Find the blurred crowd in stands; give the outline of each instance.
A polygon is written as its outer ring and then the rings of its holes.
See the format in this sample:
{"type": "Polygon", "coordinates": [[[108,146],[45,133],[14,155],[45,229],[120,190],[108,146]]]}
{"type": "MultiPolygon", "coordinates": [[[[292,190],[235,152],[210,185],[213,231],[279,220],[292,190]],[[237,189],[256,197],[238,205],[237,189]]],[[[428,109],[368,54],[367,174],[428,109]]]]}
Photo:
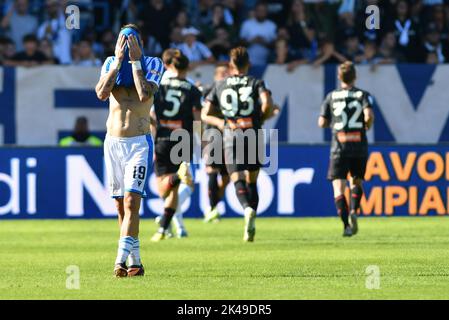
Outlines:
{"type": "Polygon", "coordinates": [[[0,0],[0,65],[29,67],[42,64],[67,64],[81,66],[100,66],[105,57],[113,55],[116,38],[121,26],[126,23],[135,23],[141,28],[146,55],[160,56],[163,50],[170,47],[180,48],[189,58],[193,68],[201,64],[225,61],[231,47],[240,44],[248,46],[253,65],[282,64],[290,71],[302,64],[312,64],[316,66],[327,63],[337,63],[348,59],[360,64],[423,63],[435,64],[449,62],[449,0],[271,0],[266,1],[248,0],[81,0],[77,1],[53,0],[0,0]],[[80,30],[67,30],[65,7],[75,3],[80,9],[80,30]],[[365,23],[368,15],[365,11],[368,5],[376,5],[380,10],[380,28],[368,30],[365,23]]]}

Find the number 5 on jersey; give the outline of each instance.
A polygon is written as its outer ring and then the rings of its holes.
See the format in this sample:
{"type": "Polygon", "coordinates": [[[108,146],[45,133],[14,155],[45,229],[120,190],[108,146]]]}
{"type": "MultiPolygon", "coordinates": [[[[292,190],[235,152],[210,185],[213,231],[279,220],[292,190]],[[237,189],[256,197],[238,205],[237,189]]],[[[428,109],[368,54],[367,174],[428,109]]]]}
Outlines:
{"type": "Polygon", "coordinates": [[[167,117],[174,117],[179,112],[181,104],[180,99],[182,95],[182,92],[178,90],[170,89],[168,89],[166,95],[165,100],[173,104],[171,105],[173,106],[171,110],[165,110],[163,111],[163,115],[167,117]]]}

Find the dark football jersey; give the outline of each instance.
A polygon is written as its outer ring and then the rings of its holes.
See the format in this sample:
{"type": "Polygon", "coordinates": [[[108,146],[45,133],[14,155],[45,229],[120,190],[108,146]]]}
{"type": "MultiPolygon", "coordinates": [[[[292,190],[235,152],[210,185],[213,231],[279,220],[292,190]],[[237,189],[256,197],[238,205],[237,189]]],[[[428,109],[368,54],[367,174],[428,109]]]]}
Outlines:
{"type": "Polygon", "coordinates": [[[340,89],[332,91],[328,94],[321,107],[321,116],[329,120],[332,131],[331,156],[336,157],[342,156],[351,157],[366,157],[368,154],[368,145],[366,133],[366,127],[363,110],[366,108],[372,108],[373,104],[373,99],[369,93],[355,87],[348,89],[340,89]]]}
{"type": "Polygon", "coordinates": [[[193,113],[194,109],[199,110],[201,107],[201,92],[193,84],[186,80],[174,77],[165,79],[161,82],[159,90],[154,102],[157,124],[156,139],[170,137],[173,130],[180,129],[184,129],[191,133],[193,132],[193,124],[194,118],[193,113]]]}
{"type": "MultiPolygon", "coordinates": [[[[210,93],[214,87],[216,82],[211,85],[203,87],[203,89],[202,93],[203,99],[206,99],[207,97],[210,93]]],[[[203,124],[203,128],[206,130],[212,128],[216,128],[215,126],[208,124],[203,124]]],[[[220,114],[216,114],[217,117],[222,118],[224,118],[223,117],[222,113],[218,113],[220,114]]]]}
{"type": "Polygon", "coordinates": [[[212,102],[212,104],[220,108],[221,112],[226,120],[229,127],[232,122],[233,126],[244,130],[250,128],[259,129],[261,126],[261,118],[262,114],[259,96],[262,92],[268,91],[263,80],[260,80],[248,75],[241,76],[231,76],[221,81],[215,83],[213,87],[207,96],[206,99],[212,102]]]}

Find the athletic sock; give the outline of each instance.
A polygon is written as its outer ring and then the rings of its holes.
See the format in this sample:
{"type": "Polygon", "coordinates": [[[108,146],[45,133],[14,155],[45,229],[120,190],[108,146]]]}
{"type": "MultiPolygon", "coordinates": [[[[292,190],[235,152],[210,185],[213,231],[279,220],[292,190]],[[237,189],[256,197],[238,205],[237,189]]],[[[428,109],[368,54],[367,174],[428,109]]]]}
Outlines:
{"type": "Polygon", "coordinates": [[[249,183],[248,185],[249,203],[253,210],[257,211],[258,204],[259,202],[259,198],[257,186],[257,183],[249,183]]]}
{"type": "Polygon", "coordinates": [[[351,190],[350,213],[357,213],[360,207],[360,204],[363,193],[363,190],[361,186],[354,186],[351,190]]]}
{"type": "Polygon", "coordinates": [[[335,204],[337,211],[343,222],[345,227],[349,226],[348,213],[348,207],[346,199],[344,195],[340,195],[339,197],[335,198],[335,204]]]}
{"type": "Polygon", "coordinates": [[[210,203],[211,208],[215,208],[219,202],[219,198],[218,173],[213,172],[215,173],[209,173],[208,190],[209,201],[210,203]]]}
{"type": "Polygon", "coordinates": [[[178,192],[178,208],[182,208],[181,207],[186,200],[191,196],[193,191],[191,187],[186,184],[182,183],[179,185],[178,192]]]}
{"type": "Polygon", "coordinates": [[[235,187],[236,194],[239,201],[243,208],[244,209],[245,209],[250,206],[249,196],[246,184],[247,183],[243,180],[239,180],[234,183],[235,187]]]}
{"type": "Polygon", "coordinates": [[[158,231],[158,232],[163,233],[169,228],[171,221],[175,212],[175,209],[171,208],[164,208],[164,213],[161,218],[160,223],[160,227],[158,231]]]}
{"type": "Polygon", "coordinates": [[[129,236],[124,236],[126,237],[122,237],[119,239],[117,256],[115,264],[120,264],[125,263],[133,248],[133,245],[135,240],[133,237],[129,236]]]}
{"type": "Polygon", "coordinates": [[[129,265],[132,266],[139,266],[141,265],[140,250],[140,243],[139,239],[135,239],[134,237],[134,241],[132,249],[130,254],[128,258],[129,258],[129,265]]]}
{"type": "Polygon", "coordinates": [[[182,182],[179,186],[178,191],[178,204],[177,206],[175,215],[173,217],[173,221],[178,232],[183,229],[185,229],[185,226],[183,220],[183,214],[181,210],[182,206],[187,199],[189,199],[192,194],[193,191],[191,187],[183,183],[182,182]]]}

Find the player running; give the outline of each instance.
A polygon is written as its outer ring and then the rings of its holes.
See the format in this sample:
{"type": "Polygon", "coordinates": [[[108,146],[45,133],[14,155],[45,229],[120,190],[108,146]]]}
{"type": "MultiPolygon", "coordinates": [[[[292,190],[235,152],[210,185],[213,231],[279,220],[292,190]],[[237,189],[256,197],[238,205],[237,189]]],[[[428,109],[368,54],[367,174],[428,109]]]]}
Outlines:
{"type": "Polygon", "coordinates": [[[369,93],[354,86],[356,78],[356,71],[352,62],[345,62],[338,66],[338,77],[341,83],[341,88],[333,91],[328,94],[322,105],[318,124],[321,128],[332,127],[332,138],[328,179],[332,181],[336,209],[344,224],[344,231],[343,236],[349,237],[358,233],[357,215],[363,193],[362,182],[364,178],[368,156],[368,145],[366,131],[372,126],[374,119],[373,108],[373,99],[369,93]],[[349,210],[345,195],[348,173],[352,176],[349,181],[351,194],[350,206],[349,210]],[[351,224],[348,219],[350,214],[351,224]]]}
{"type": "Polygon", "coordinates": [[[107,130],[104,146],[105,161],[111,194],[114,199],[118,212],[118,219],[120,227],[120,237],[114,271],[116,277],[144,275],[144,270],[140,257],[139,230],[139,213],[141,198],[145,196],[144,190],[153,155],[153,144],[150,132],[150,108],[164,71],[162,61],[158,58],[143,56],[142,42],[138,27],[131,24],[122,27],[115,49],[115,56],[107,58],[102,68],[100,79],[96,87],[96,93],[99,99],[104,100],[109,99],[109,116],[106,124],[107,130]],[[130,266],[125,266],[128,257],[130,266]]]}
{"type": "Polygon", "coordinates": [[[231,179],[234,184],[237,197],[243,208],[245,218],[244,241],[254,242],[255,232],[255,220],[259,199],[257,187],[257,179],[261,165],[258,150],[264,147],[263,141],[259,140],[258,133],[263,121],[273,115],[274,107],[270,92],[266,87],[264,81],[247,75],[250,65],[247,49],[243,47],[238,47],[231,50],[230,55],[230,76],[214,85],[206,100],[202,113],[202,119],[205,123],[215,126],[224,132],[225,163],[231,179]],[[220,117],[220,112],[225,120],[220,117]]]}
{"type": "Polygon", "coordinates": [[[189,166],[186,162],[179,163],[173,160],[172,149],[177,155],[181,145],[187,146],[188,152],[187,163],[191,161],[193,149],[193,121],[200,121],[201,99],[201,92],[190,82],[186,78],[189,65],[189,59],[178,50],[173,55],[170,62],[167,67],[172,76],[162,79],[160,90],[155,100],[154,109],[157,119],[155,138],[155,171],[157,178],[159,193],[164,202],[164,213],[159,222],[159,229],[151,239],[156,242],[164,239],[173,217],[177,209],[180,210],[178,204],[179,200],[178,189],[181,183],[186,184],[192,191],[194,186],[189,166]],[[189,141],[179,139],[175,141],[171,140],[172,133],[179,129],[184,129],[188,133],[189,141]],[[177,151],[173,150],[175,147],[177,151]]]}
{"type": "MultiPolygon", "coordinates": [[[[208,194],[210,206],[204,214],[205,222],[217,221],[220,216],[217,206],[224,196],[225,190],[229,182],[229,177],[224,160],[224,152],[220,163],[216,163],[215,160],[208,164],[209,145],[206,145],[203,151],[205,163],[206,163],[206,172],[208,176],[208,194]],[[219,181],[219,175],[221,179],[219,181]]],[[[224,80],[228,75],[228,65],[218,65],[215,70],[214,79],[215,83],[224,80]]],[[[205,140],[208,141],[210,137],[207,137],[208,129],[219,129],[211,125],[205,124],[204,127],[205,140]]],[[[203,97],[206,98],[213,88],[214,84],[203,89],[203,97]]],[[[217,116],[221,116],[220,112],[217,116]]]]}
{"type": "MultiPolygon", "coordinates": [[[[175,214],[173,216],[172,221],[176,227],[176,233],[179,238],[187,237],[188,235],[183,219],[182,205],[186,200],[190,198],[194,190],[191,186],[186,184],[181,181],[178,187],[178,203],[175,214]]],[[[177,76],[177,73],[172,66],[173,62],[173,58],[179,54],[180,50],[173,48],[169,48],[164,51],[162,55],[162,60],[164,64],[165,70],[161,82],[165,82],[169,78],[177,76]]],[[[157,122],[154,106],[151,109],[152,130],[153,138],[156,134],[156,130],[157,122]]],[[[172,237],[173,235],[171,223],[166,231],[166,237],[172,237]]],[[[160,221],[162,216],[161,214],[160,216],[156,217],[155,221],[157,225],[160,225],[160,221]]],[[[195,84],[193,80],[187,77],[186,80],[193,84],[195,84]]],[[[189,166],[190,170],[192,168],[189,166]]]]}

